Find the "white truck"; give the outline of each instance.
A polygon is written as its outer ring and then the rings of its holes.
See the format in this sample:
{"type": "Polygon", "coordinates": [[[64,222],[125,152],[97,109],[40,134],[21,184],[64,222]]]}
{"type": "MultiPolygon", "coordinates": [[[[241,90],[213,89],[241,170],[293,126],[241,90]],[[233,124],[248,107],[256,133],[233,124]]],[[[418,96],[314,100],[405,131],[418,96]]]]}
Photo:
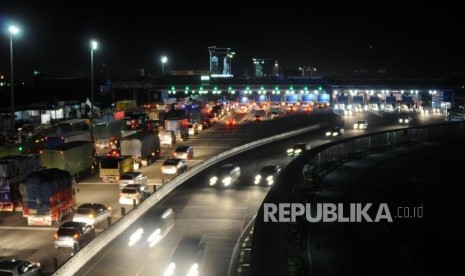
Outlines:
{"type": "Polygon", "coordinates": [[[150,165],[154,159],[160,156],[160,141],[158,136],[156,132],[152,131],[140,131],[121,139],[121,156],[128,156],[132,158],[134,166],[133,167],[135,170],[144,165],[150,165]]]}

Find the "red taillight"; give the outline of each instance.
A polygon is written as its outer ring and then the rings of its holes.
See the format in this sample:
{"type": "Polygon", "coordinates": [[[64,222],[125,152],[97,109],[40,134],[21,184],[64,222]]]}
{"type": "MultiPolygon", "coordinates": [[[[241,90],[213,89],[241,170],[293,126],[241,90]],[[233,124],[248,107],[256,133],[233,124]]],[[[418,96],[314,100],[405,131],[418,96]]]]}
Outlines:
{"type": "Polygon", "coordinates": [[[58,237],[58,234],[56,232],[54,235],[54,236],[55,241],[58,237]]]}
{"type": "Polygon", "coordinates": [[[79,234],[77,233],[76,232],[73,236],[73,239],[76,240],[79,238],[79,234]]]}

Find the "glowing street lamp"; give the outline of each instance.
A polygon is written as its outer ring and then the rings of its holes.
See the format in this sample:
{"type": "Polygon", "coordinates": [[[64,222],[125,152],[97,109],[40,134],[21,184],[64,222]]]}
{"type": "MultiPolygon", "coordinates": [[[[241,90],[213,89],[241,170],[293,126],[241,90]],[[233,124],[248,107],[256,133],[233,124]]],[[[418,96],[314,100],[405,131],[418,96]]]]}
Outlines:
{"type": "Polygon", "coordinates": [[[160,60],[161,60],[162,68],[162,75],[164,78],[164,65],[168,60],[169,59],[165,56],[162,56],[160,60]]]}
{"type": "Polygon", "coordinates": [[[13,36],[19,33],[20,29],[16,26],[12,25],[10,26],[9,26],[8,30],[10,34],[10,75],[11,73],[10,82],[11,104],[11,113],[13,122],[13,124],[15,120],[14,109],[15,111],[14,104],[14,78],[13,59],[13,36]]]}

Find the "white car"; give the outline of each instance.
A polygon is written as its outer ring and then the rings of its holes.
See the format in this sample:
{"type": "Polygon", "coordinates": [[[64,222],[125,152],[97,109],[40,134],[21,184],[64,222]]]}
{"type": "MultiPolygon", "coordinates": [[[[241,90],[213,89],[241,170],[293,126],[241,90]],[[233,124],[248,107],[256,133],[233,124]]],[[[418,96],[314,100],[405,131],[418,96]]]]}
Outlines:
{"type": "Polygon", "coordinates": [[[360,120],[355,123],[354,122],[353,128],[356,129],[363,130],[367,128],[368,124],[366,120],[360,120]]]}
{"type": "Polygon", "coordinates": [[[129,205],[138,204],[143,200],[144,200],[147,195],[146,193],[148,189],[146,185],[131,184],[124,186],[120,193],[119,204],[122,205],[129,205]]]}
{"type": "Polygon", "coordinates": [[[178,174],[182,173],[187,170],[187,165],[186,165],[184,160],[177,158],[169,158],[165,160],[161,168],[162,173],[165,174],[178,174]]]}
{"type": "Polygon", "coordinates": [[[111,217],[111,208],[99,203],[86,203],[81,205],[77,208],[73,217],[73,221],[78,222],[83,222],[87,224],[94,225],[102,221],[104,221],[109,217],[111,217]]]}

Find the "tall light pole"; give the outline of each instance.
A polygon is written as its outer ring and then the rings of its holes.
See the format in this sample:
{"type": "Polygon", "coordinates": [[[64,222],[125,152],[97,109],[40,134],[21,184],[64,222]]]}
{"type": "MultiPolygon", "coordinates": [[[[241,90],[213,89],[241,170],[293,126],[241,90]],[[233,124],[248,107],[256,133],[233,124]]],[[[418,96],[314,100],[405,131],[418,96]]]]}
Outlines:
{"type": "Polygon", "coordinates": [[[90,117],[92,118],[94,99],[94,89],[93,87],[94,83],[93,79],[94,75],[93,72],[93,52],[98,48],[98,44],[97,41],[93,40],[92,39],[90,43],[91,49],[91,106],[90,117]]]}
{"type": "Polygon", "coordinates": [[[11,103],[11,110],[12,118],[13,126],[15,121],[15,117],[14,113],[15,111],[14,104],[14,78],[13,59],[13,35],[14,35],[20,32],[19,28],[13,25],[9,26],[8,30],[10,34],[10,75],[11,73],[10,79],[10,83],[11,103]]]}
{"type": "Polygon", "coordinates": [[[97,41],[93,40],[90,41],[91,55],[91,104],[90,117],[91,127],[90,125],[91,133],[91,139],[93,139],[93,114],[94,96],[94,81],[93,76],[94,78],[93,67],[93,52],[98,48],[98,44],[97,41]]]}
{"type": "Polygon", "coordinates": [[[163,56],[161,57],[162,71],[162,77],[164,77],[164,65],[168,60],[169,59],[165,56],[163,56]]]}

